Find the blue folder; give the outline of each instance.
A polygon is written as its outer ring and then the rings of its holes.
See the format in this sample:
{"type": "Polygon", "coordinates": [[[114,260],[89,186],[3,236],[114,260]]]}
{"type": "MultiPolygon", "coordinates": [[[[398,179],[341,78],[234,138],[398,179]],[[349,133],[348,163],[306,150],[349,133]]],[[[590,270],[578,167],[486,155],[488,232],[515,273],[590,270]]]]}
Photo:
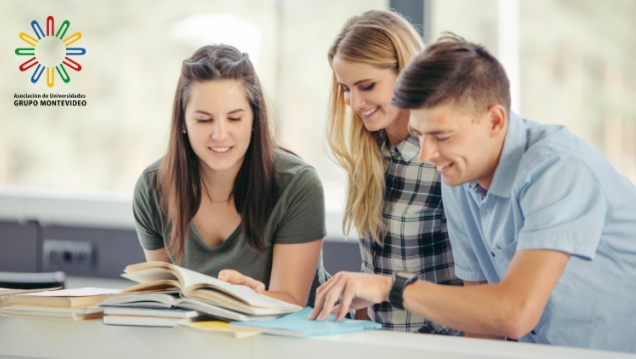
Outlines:
{"type": "Polygon", "coordinates": [[[300,337],[306,337],[336,334],[368,330],[375,330],[382,329],[382,325],[379,323],[368,321],[344,319],[339,322],[334,321],[336,316],[332,314],[323,322],[308,319],[308,318],[313,309],[308,307],[302,310],[277,319],[265,321],[237,322],[230,323],[230,328],[236,329],[258,331],[267,334],[300,337]]]}

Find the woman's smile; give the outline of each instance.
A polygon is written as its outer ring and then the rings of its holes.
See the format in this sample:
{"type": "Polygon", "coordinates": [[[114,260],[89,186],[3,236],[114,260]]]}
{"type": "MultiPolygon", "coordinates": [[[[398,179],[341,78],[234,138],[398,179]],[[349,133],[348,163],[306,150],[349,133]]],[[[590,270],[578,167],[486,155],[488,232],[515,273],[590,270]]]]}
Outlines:
{"type": "Polygon", "coordinates": [[[375,106],[377,107],[374,107],[365,111],[361,111],[357,112],[362,116],[363,119],[370,119],[380,108],[380,106],[375,106]]]}
{"type": "Polygon", "coordinates": [[[217,157],[225,157],[230,155],[231,154],[234,147],[208,147],[208,149],[210,149],[212,154],[217,157]]]}

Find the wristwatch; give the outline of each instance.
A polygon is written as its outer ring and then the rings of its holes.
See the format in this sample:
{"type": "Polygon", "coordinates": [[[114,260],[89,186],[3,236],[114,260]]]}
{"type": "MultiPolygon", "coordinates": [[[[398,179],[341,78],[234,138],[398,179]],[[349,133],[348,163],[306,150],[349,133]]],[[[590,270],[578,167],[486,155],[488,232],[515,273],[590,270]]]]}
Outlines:
{"type": "Polygon", "coordinates": [[[389,296],[390,304],[395,308],[403,310],[403,293],[406,286],[414,282],[418,279],[417,275],[413,273],[404,271],[398,271],[393,273],[392,277],[393,283],[389,296]]]}

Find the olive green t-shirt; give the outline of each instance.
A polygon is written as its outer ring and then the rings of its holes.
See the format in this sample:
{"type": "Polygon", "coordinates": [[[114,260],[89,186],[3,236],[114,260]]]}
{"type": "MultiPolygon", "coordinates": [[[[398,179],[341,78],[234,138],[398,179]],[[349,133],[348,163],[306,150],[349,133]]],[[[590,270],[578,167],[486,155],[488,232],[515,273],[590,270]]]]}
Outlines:
{"type": "MultiPolygon", "coordinates": [[[[278,244],[306,243],[326,237],[324,193],[321,182],[315,169],[294,155],[277,149],[275,153],[276,163],[276,191],[277,196],[274,208],[266,223],[264,241],[266,255],[262,256],[248,245],[239,226],[222,244],[215,248],[207,246],[191,222],[186,236],[183,259],[180,265],[185,268],[216,277],[221,269],[232,269],[262,282],[268,287],[272,265],[273,245],[278,244]]],[[[166,226],[167,221],[160,211],[159,202],[160,198],[157,188],[157,173],[161,163],[161,159],[145,169],[137,182],[134,193],[133,209],[137,234],[142,247],[147,250],[154,250],[168,247],[171,239],[170,228],[166,226]]],[[[322,252],[308,301],[308,306],[313,306],[315,289],[327,280],[328,276],[323,267],[322,252]]]]}

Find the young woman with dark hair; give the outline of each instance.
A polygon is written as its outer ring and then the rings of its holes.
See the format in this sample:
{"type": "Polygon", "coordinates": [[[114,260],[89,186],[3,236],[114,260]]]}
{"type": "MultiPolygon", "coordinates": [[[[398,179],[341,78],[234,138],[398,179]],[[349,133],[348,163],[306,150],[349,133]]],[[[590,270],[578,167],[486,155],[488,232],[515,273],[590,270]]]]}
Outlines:
{"type": "Polygon", "coordinates": [[[204,46],[183,62],[174,101],[169,143],[167,154],[144,171],[136,184],[133,207],[138,236],[148,261],[156,260],[170,262],[236,284],[249,286],[260,293],[301,306],[312,304],[315,288],[327,280],[321,257],[322,239],[325,235],[323,187],[315,170],[296,156],[276,146],[270,133],[267,107],[257,75],[247,55],[229,45],[204,46]]]}

